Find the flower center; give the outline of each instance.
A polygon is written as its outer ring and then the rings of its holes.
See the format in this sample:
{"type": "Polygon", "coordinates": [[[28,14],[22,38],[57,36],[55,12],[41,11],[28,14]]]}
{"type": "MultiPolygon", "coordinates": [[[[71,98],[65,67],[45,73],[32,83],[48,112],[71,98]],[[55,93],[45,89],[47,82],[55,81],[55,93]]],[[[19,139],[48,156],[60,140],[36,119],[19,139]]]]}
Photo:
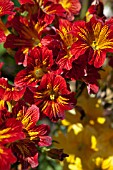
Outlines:
{"type": "Polygon", "coordinates": [[[47,71],[45,67],[41,68],[35,67],[33,73],[34,77],[37,79],[38,79],[42,78],[45,73],[47,73],[47,71]]]}
{"type": "Polygon", "coordinates": [[[50,98],[51,100],[55,100],[56,95],[54,94],[50,94],[50,98]]]}
{"type": "Polygon", "coordinates": [[[3,9],[0,5],[0,14],[2,14],[2,11],[3,9]]]}
{"type": "Polygon", "coordinates": [[[98,48],[99,50],[98,45],[96,41],[93,41],[91,45],[91,46],[94,50],[98,50],[98,48]]]}

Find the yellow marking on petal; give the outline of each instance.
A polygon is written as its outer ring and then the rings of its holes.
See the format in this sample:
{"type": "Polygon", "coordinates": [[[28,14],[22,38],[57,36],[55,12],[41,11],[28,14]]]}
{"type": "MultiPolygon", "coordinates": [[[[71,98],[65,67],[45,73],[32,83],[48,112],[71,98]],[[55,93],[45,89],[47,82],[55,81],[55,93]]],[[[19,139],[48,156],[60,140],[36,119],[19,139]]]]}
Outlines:
{"type": "Polygon", "coordinates": [[[24,118],[22,120],[22,124],[23,124],[25,129],[28,130],[29,128],[33,123],[31,120],[31,116],[27,117],[29,116],[24,116],[24,118]]]}
{"type": "Polygon", "coordinates": [[[56,103],[52,102],[52,107],[54,115],[56,115],[59,111],[59,105],[56,103]]]}
{"type": "MultiPolygon", "coordinates": [[[[35,31],[36,29],[39,34],[44,28],[44,26],[40,26],[40,25],[37,21],[37,24],[35,24],[35,31]]],[[[37,38],[38,42],[40,42],[39,38],[38,40],[37,38]]]]}
{"type": "Polygon", "coordinates": [[[70,100],[61,96],[58,96],[57,101],[58,103],[66,105],[67,104],[69,103],[66,101],[70,100]]]}
{"type": "Polygon", "coordinates": [[[30,135],[30,140],[35,140],[33,139],[37,138],[37,135],[40,133],[38,132],[28,131],[29,137],[30,135]]]}
{"type": "Polygon", "coordinates": [[[56,115],[56,110],[59,110],[57,109],[57,105],[55,105],[55,103],[54,102],[52,102],[52,110],[53,110],[54,117],[56,115]],[[55,107],[56,106],[56,107],[55,107]]]}
{"type": "Polygon", "coordinates": [[[12,128],[7,128],[5,129],[4,129],[0,131],[0,141],[1,141],[6,138],[10,138],[12,136],[9,134],[5,134],[8,133],[11,129],[12,128]]]}
{"type": "Polygon", "coordinates": [[[60,84],[56,85],[53,87],[53,90],[57,96],[57,92],[58,94],[60,84]]]}
{"type": "Polygon", "coordinates": [[[3,149],[0,148],[0,154],[3,154],[4,153],[3,149]]]}
{"type": "Polygon", "coordinates": [[[17,114],[17,120],[21,120],[20,121],[22,120],[24,116],[24,113],[21,109],[17,114]]]}
{"type": "Polygon", "coordinates": [[[11,89],[10,88],[6,88],[6,91],[11,91],[11,89]]]}
{"type": "Polygon", "coordinates": [[[2,14],[3,8],[4,7],[0,6],[0,14],[2,14]]]}
{"type": "Polygon", "coordinates": [[[28,53],[29,49],[27,48],[26,47],[23,51],[23,55],[24,54],[28,53]]]}
{"type": "Polygon", "coordinates": [[[12,112],[12,107],[13,107],[10,102],[7,101],[8,111],[11,112],[12,112]]]}
{"type": "MultiPolygon", "coordinates": [[[[10,128],[5,128],[7,129],[0,130],[0,135],[1,135],[5,133],[6,133],[12,129],[10,128]]],[[[0,136],[0,137],[1,137],[2,136],[0,136]]]]}
{"type": "Polygon", "coordinates": [[[49,102],[47,101],[45,101],[42,108],[42,111],[44,111],[49,104],[49,102]]]}
{"type": "Polygon", "coordinates": [[[59,3],[60,4],[61,4],[63,8],[67,10],[68,9],[71,7],[71,2],[68,0],[60,0],[59,3]]]}
{"type": "Polygon", "coordinates": [[[63,41],[64,44],[67,48],[67,50],[70,49],[70,48],[74,42],[76,42],[78,38],[74,37],[73,35],[68,33],[71,29],[69,26],[69,28],[67,27],[68,28],[62,27],[62,31],[61,29],[62,32],[58,31],[58,32],[60,36],[63,41]]]}
{"type": "Polygon", "coordinates": [[[0,109],[2,110],[4,107],[5,101],[4,100],[0,100],[0,109]]]}
{"type": "Polygon", "coordinates": [[[89,22],[90,20],[93,16],[93,14],[91,14],[88,10],[86,13],[86,22],[89,22]]]}
{"type": "MultiPolygon", "coordinates": [[[[2,21],[0,17],[0,25],[1,31],[2,29],[7,37],[10,33],[10,32],[7,28],[5,24],[2,22],[2,21]]],[[[1,13],[1,8],[3,7],[0,7],[0,15],[1,13]]]]}
{"type": "Polygon", "coordinates": [[[73,56],[69,50],[67,50],[67,55],[64,56],[64,58],[71,59],[73,56]]]}
{"type": "Polygon", "coordinates": [[[41,8],[44,12],[50,15],[51,14],[55,13],[56,11],[56,9],[50,10],[49,11],[50,6],[49,5],[45,7],[42,5],[41,8]]]}
{"type": "Polygon", "coordinates": [[[77,27],[79,28],[81,32],[78,32],[78,35],[84,39],[85,41],[89,41],[89,36],[90,34],[87,28],[83,29],[84,28],[77,27]]]}

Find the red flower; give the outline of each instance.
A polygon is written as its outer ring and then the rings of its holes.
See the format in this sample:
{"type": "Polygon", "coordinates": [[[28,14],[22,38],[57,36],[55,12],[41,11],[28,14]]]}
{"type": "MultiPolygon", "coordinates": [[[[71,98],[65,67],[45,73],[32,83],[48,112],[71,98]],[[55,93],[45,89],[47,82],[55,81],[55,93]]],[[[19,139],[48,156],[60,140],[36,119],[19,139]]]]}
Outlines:
{"type": "Polygon", "coordinates": [[[29,164],[30,164],[32,168],[34,168],[38,166],[38,153],[36,153],[35,156],[31,157],[28,157],[27,160],[29,164]]]}
{"type": "Polygon", "coordinates": [[[45,47],[41,47],[43,48],[34,48],[30,53],[27,60],[27,65],[26,69],[22,70],[17,74],[14,82],[15,86],[21,87],[24,86],[34,86],[40,81],[44,74],[45,74],[51,70],[51,66],[53,65],[53,60],[52,51],[45,47]]]}
{"type": "Polygon", "coordinates": [[[11,0],[7,0],[3,1],[5,0],[0,0],[0,16],[6,15],[7,13],[7,15],[12,14],[13,8],[14,8],[14,4],[11,0]]]}
{"type": "Polygon", "coordinates": [[[8,119],[0,125],[0,143],[5,144],[16,141],[16,140],[23,139],[25,136],[23,132],[22,131],[22,123],[18,120],[17,120],[14,118],[10,118],[8,119]]]}
{"type": "Polygon", "coordinates": [[[10,170],[10,166],[13,162],[14,164],[16,160],[16,158],[13,154],[11,150],[11,149],[7,148],[11,145],[11,143],[25,138],[25,134],[22,131],[22,123],[18,120],[17,120],[14,118],[10,118],[5,121],[5,120],[3,121],[0,116],[0,169],[3,170],[7,169],[10,170]],[[1,122],[2,121],[4,122],[1,122]]]}
{"type": "Polygon", "coordinates": [[[65,11],[61,5],[62,4],[54,3],[50,0],[51,1],[46,0],[42,0],[38,2],[40,7],[43,12],[49,15],[53,15],[64,16],[64,13],[65,11]]]}
{"type": "Polygon", "coordinates": [[[104,6],[102,2],[99,1],[101,0],[94,0],[91,5],[88,9],[86,13],[86,21],[89,21],[95,14],[97,18],[98,17],[105,19],[105,17],[103,13],[104,6]]]}
{"type": "MultiPolygon", "coordinates": [[[[38,12],[35,14],[37,17],[36,16],[34,21],[33,19],[33,15],[34,17],[33,11],[30,11],[31,13],[29,14],[31,14],[25,21],[25,16],[24,18],[21,16],[15,16],[10,22],[10,26],[14,29],[17,34],[9,34],[6,39],[6,41],[4,45],[5,48],[17,49],[17,51],[15,55],[15,59],[17,64],[22,64],[25,66],[27,65],[26,61],[27,61],[28,52],[35,47],[40,46],[41,46],[42,33],[45,31],[46,33],[46,27],[53,22],[53,17],[45,15],[39,18],[37,15],[40,15],[38,14],[39,10],[37,6],[36,10],[38,12]]],[[[29,8],[28,7],[28,12],[29,12],[29,8]]],[[[32,4],[32,6],[36,7],[32,4]]],[[[25,10],[26,12],[27,10],[27,9],[25,10]]]]}
{"type": "Polygon", "coordinates": [[[7,170],[5,169],[10,170],[11,163],[12,164],[16,162],[16,158],[12,153],[11,149],[5,148],[4,146],[0,145],[0,170],[7,170]]]}
{"type": "Polygon", "coordinates": [[[59,53],[57,60],[57,64],[58,64],[60,68],[64,69],[69,70],[72,68],[72,62],[73,62],[75,58],[74,57],[71,53],[70,49],[73,43],[77,40],[76,37],[75,37],[71,34],[70,33],[71,29],[72,31],[72,23],[67,20],[61,19],[59,21],[59,30],[57,30],[57,31],[61,38],[62,49],[61,50],[59,53]]]}
{"type": "Polygon", "coordinates": [[[66,78],[68,78],[72,80],[82,80],[80,79],[84,77],[87,64],[87,60],[86,55],[81,55],[79,58],[74,61],[73,60],[72,67],[70,70],[64,70],[63,76],[66,78]]]}
{"type": "Polygon", "coordinates": [[[76,59],[81,55],[87,52],[88,52],[88,62],[90,65],[94,65],[97,69],[98,68],[102,66],[104,62],[106,57],[106,53],[109,52],[113,52],[113,32],[111,28],[105,23],[100,19],[96,19],[94,16],[87,24],[85,21],[79,21],[74,23],[72,34],[76,36],[79,39],[72,45],[71,52],[74,56],[75,54],[75,59],[76,59]]]}
{"type": "Polygon", "coordinates": [[[38,153],[37,153],[38,151],[36,146],[34,142],[27,139],[23,139],[25,140],[20,140],[15,142],[10,145],[12,146],[10,146],[13,153],[16,157],[18,162],[20,162],[22,166],[22,169],[28,169],[29,166],[36,167],[38,166],[38,153]],[[31,160],[33,161],[30,161],[31,160]]]}
{"type": "Polygon", "coordinates": [[[0,18],[0,43],[5,42],[6,41],[6,37],[9,33],[9,32],[6,26],[2,21],[0,18]]]}
{"type": "Polygon", "coordinates": [[[24,95],[25,89],[26,88],[15,87],[8,84],[8,82],[7,78],[0,78],[0,98],[6,101],[8,101],[12,100],[17,101],[24,95]]]}
{"type": "Polygon", "coordinates": [[[68,20],[74,20],[74,15],[76,15],[80,12],[81,6],[80,2],[78,1],[80,0],[50,0],[55,3],[61,4],[64,9],[65,9],[66,15],[68,20]]]}
{"type": "Polygon", "coordinates": [[[44,124],[36,126],[37,121],[38,122],[40,114],[39,112],[39,108],[37,106],[33,105],[32,106],[27,109],[28,110],[24,109],[19,111],[17,115],[17,119],[21,121],[26,132],[26,137],[31,140],[35,140],[36,143],[40,146],[47,146],[51,145],[51,137],[47,136],[50,130],[48,125],[44,125],[44,124]]]}
{"type": "Polygon", "coordinates": [[[86,69],[85,70],[85,74],[82,78],[82,82],[83,81],[86,83],[88,91],[89,94],[94,93],[92,94],[96,94],[98,91],[99,90],[98,79],[100,79],[100,75],[98,71],[99,71],[99,69],[94,67],[95,66],[87,65],[86,69]]]}
{"type": "Polygon", "coordinates": [[[25,104],[19,103],[22,105],[15,105],[15,107],[13,109],[13,115],[17,117],[15,118],[19,120],[22,122],[23,126],[23,130],[26,135],[26,137],[24,140],[20,140],[15,142],[11,145],[11,148],[16,157],[17,157],[18,161],[22,163],[22,164],[24,168],[24,164],[27,166],[29,166],[29,163],[32,167],[36,167],[38,164],[38,160],[36,159],[38,156],[37,151],[38,153],[37,146],[47,146],[51,145],[52,141],[51,137],[47,135],[50,131],[49,126],[47,125],[41,124],[43,125],[36,125],[37,121],[38,122],[40,114],[39,112],[39,108],[35,105],[31,105],[31,107],[27,108],[28,107],[23,105],[25,104]]]}
{"type": "Polygon", "coordinates": [[[63,77],[59,75],[55,75],[54,73],[52,73],[44,75],[39,86],[38,87],[36,92],[34,96],[34,99],[37,106],[39,106],[40,109],[43,114],[47,116],[53,121],[57,121],[58,119],[62,119],[64,118],[64,114],[65,110],[69,110],[73,108],[74,107],[76,102],[74,98],[74,94],[70,92],[67,88],[66,82],[65,81],[63,77]]]}

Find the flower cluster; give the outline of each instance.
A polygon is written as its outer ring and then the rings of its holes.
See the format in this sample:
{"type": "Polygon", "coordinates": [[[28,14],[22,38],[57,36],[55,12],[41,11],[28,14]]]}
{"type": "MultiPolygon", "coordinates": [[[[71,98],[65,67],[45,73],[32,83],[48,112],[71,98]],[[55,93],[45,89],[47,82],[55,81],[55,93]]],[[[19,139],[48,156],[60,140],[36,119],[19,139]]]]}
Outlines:
{"type": "MultiPolygon", "coordinates": [[[[108,53],[113,53],[113,19],[111,18],[107,19],[102,12],[103,4],[97,0],[90,6],[83,20],[77,20],[76,17],[80,12],[82,6],[79,0],[18,0],[19,4],[17,8],[11,0],[0,0],[0,43],[3,43],[8,55],[14,57],[14,61],[19,69],[11,81],[1,73],[0,82],[0,169],[2,170],[6,169],[9,170],[12,164],[16,163],[21,164],[22,169],[34,168],[38,166],[38,160],[40,147],[49,147],[52,143],[52,137],[48,135],[51,131],[49,125],[43,123],[46,118],[48,120],[55,125],[60,119],[62,120],[65,118],[66,112],[75,108],[81,109],[76,104],[79,100],[78,96],[86,86],[88,95],[92,94],[97,94],[99,90],[99,85],[98,80],[101,80],[100,72],[104,64],[108,58],[108,53]],[[75,82],[75,88],[74,93],[69,82],[75,82]],[[5,22],[3,17],[7,18],[5,22]]],[[[89,134],[89,138],[97,135],[93,127],[86,126],[82,132],[77,137],[76,143],[80,143],[79,138],[85,138],[81,135],[89,134]],[[91,133],[87,134],[89,130],[91,133]]],[[[54,149],[47,153],[50,155],[57,151],[60,156],[59,160],[64,160],[62,159],[68,155],[63,153],[62,149],[58,150],[54,149]]],[[[79,157],[85,155],[82,151],[81,145],[77,151],[79,157]],[[79,150],[81,153],[79,156],[79,150]]],[[[3,66],[3,63],[1,62],[0,70],[3,66]]],[[[91,151],[87,149],[89,156],[91,151]]],[[[100,126],[96,124],[97,128],[100,126]]],[[[52,155],[53,158],[56,157],[52,155]]]]}

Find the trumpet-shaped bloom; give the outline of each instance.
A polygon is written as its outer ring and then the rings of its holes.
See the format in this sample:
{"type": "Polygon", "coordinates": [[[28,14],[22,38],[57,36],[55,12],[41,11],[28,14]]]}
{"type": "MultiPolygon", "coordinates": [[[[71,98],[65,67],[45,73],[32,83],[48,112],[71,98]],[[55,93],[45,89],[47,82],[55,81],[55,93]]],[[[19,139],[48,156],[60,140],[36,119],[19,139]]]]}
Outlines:
{"type": "Polygon", "coordinates": [[[27,65],[26,62],[28,54],[29,51],[35,47],[40,46],[41,46],[41,44],[42,34],[48,25],[52,23],[53,19],[53,17],[46,15],[42,15],[39,19],[39,11],[38,6],[31,4],[31,7],[32,11],[29,10],[30,6],[28,9],[24,9],[22,12],[20,11],[20,15],[26,11],[30,14],[26,17],[27,18],[20,16],[14,16],[14,17],[10,22],[11,27],[15,29],[16,35],[15,33],[10,34],[7,36],[6,41],[4,45],[5,48],[17,49],[15,56],[16,63],[18,64],[22,64],[25,66],[27,65]],[[35,20],[33,20],[33,16],[36,15],[35,20]],[[35,13],[34,15],[33,10],[35,7],[35,13]]]}
{"type": "Polygon", "coordinates": [[[23,166],[23,169],[25,164],[28,167],[30,164],[32,167],[36,167],[38,164],[38,155],[37,146],[47,146],[51,145],[52,141],[51,137],[49,136],[48,135],[50,131],[49,126],[44,124],[38,125],[35,124],[38,122],[40,115],[39,108],[35,105],[30,105],[32,106],[28,108],[24,103],[20,103],[16,105],[15,106],[13,109],[13,114],[19,122],[20,120],[23,125],[23,130],[26,136],[27,137],[23,140],[21,140],[14,142],[11,146],[11,148],[13,152],[16,156],[19,162],[21,162],[23,166]]]}
{"type": "Polygon", "coordinates": [[[65,110],[69,110],[73,108],[75,105],[76,101],[74,97],[74,93],[71,93],[68,89],[65,81],[63,77],[59,75],[55,75],[54,73],[52,73],[44,75],[39,86],[38,87],[36,92],[34,96],[35,102],[36,105],[39,106],[40,109],[43,114],[47,116],[53,121],[57,121],[58,119],[62,119],[64,118],[64,114],[65,110]]]}
{"type": "Polygon", "coordinates": [[[5,0],[0,0],[0,16],[2,16],[8,14],[8,15],[13,13],[12,12],[12,11],[14,7],[14,3],[10,0],[7,0],[3,1],[5,0]]]}
{"type": "Polygon", "coordinates": [[[0,145],[0,169],[2,170],[6,170],[4,169],[10,170],[11,163],[12,164],[16,162],[16,158],[13,154],[11,150],[12,149],[5,148],[4,146],[0,145]]]}
{"type": "Polygon", "coordinates": [[[94,67],[98,68],[102,66],[106,58],[106,53],[109,52],[113,52],[113,31],[110,26],[106,23],[102,23],[104,22],[100,19],[96,19],[95,17],[92,17],[90,21],[86,23],[85,21],[79,21],[74,23],[72,34],[76,36],[79,39],[72,45],[71,52],[74,55],[76,59],[81,55],[87,52],[88,52],[87,56],[88,58],[88,62],[90,65],[94,65],[94,67]]]}
{"type": "Polygon", "coordinates": [[[80,12],[81,6],[80,1],[78,0],[49,0],[56,4],[60,4],[63,8],[64,9],[66,14],[66,18],[69,20],[74,20],[74,15],[76,15],[80,12]]]}
{"type": "Polygon", "coordinates": [[[72,26],[73,24],[67,20],[61,19],[59,21],[59,29],[57,31],[61,38],[62,49],[61,49],[57,58],[57,64],[58,64],[60,68],[64,69],[69,70],[72,68],[72,63],[74,59],[74,57],[71,52],[70,49],[73,43],[77,40],[76,37],[74,37],[71,33],[70,35],[70,31],[72,31],[72,26]]]}
{"type": "Polygon", "coordinates": [[[17,120],[14,118],[10,118],[6,120],[3,121],[0,116],[0,123],[1,121],[0,126],[0,169],[3,170],[5,169],[10,170],[10,168],[11,164],[15,163],[16,159],[16,158],[13,154],[11,150],[8,146],[10,146],[12,142],[14,142],[18,140],[24,139],[25,137],[24,131],[23,133],[22,130],[22,125],[21,121],[17,120]]]}
{"type": "Polygon", "coordinates": [[[41,47],[43,48],[36,48],[31,51],[28,57],[27,63],[27,67],[23,70],[20,71],[16,76],[15,81],[15,85],[20,87],[25,86],[34,86],[40,81],[44,74],[45,74],[51,70],[51,67],[53,63],[53,60],[52,51],[45,47],[41,47]]]}
{"type": "Polygon", "coordinates": [[[0,98],[6,101],[14,100],[17,101],[24,95],[25,89],[25,88],[16,87],[9,84],[8,85],[8,81],[7,78],[2,78],[4,77],[0,78],[0,98]]]}

